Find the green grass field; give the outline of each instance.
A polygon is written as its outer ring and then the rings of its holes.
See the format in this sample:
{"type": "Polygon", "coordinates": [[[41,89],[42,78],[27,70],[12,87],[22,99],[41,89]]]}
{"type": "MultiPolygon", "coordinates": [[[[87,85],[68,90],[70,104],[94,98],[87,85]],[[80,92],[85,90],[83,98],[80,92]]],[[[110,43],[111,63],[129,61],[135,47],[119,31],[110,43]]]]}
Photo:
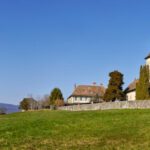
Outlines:
{"type": "Polygon", "coordinates": [[[4,116],[0,116],[0,150],[6,149],[11,150],[24,150],[22,149],[31,150],[37,150],[35,149],[44,150],[55,150],[64,149],[72,150],[76,149],[78,150],[82,149],[101,150],[109,150],[130,149],[143,150],[150,149],[150,110],[111,110],[107,111],[97,111],[77,112],[55,111],[48,111],[30,112],[10,114],[4,116]]]}

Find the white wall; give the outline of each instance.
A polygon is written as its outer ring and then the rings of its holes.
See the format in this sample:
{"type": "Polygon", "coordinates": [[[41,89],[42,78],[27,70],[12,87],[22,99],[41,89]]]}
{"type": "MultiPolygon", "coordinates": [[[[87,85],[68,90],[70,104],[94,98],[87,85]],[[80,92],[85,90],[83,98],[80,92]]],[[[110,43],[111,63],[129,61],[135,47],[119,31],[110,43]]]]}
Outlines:
{"type": "Polygon", "coordinates": [[[149,58],[147,59],[146,60],[146,65],[150,65],[150,58],[149,58]]]}
{"type": "Polygon", "coordinates": [[[135,101],[136,99],[136,91],[131,91],[133,92],[129,92],[127,95],[127,100],[130,101],[135,101]]]}
{"type": "Polygon", "coordinates": [[[116,109],[140,109],[138,108],[143,109],[150,109],[150,100],[138,100],[136,101],[128,101],[112,102],[106,102],[94,104],[86,104],[78,106],[79,105],[66,106],[58,107],[59,110],[63,110],[76,111],[94,110],[101,110],[116,109]]]}
{"type": "Polygon", "coordinates": [[[76,103],[90,103],[91,99],[91,97],[71,97],[67,100],[69,104],[76,103]]]}
{"type": "Polygon", "coordinates": [[[73,102],[73,97],[71,97],[67,99],[67,102],[70,104],[74,103],[73,102]]]}

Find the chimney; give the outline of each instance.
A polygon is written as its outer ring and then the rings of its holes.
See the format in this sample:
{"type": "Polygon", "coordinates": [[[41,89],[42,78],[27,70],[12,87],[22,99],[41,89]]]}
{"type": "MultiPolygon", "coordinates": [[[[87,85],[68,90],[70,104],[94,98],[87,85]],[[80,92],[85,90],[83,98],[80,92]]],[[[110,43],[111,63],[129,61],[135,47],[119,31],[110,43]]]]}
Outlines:
{"type": "Polygon", "coordinates": [[[102,82],[101,84],[100,82],[100,86],[103,86],[102,82]]]}
{"type": "Polygon", "coordinates": [[[96,86],[96,82],[93,82],[93,85],[96,86]]]}
{"type": "Polygon", "coordinates": [[[74,89],[76,89],[77,85],[75,83],[74,85],[74,89]]]}

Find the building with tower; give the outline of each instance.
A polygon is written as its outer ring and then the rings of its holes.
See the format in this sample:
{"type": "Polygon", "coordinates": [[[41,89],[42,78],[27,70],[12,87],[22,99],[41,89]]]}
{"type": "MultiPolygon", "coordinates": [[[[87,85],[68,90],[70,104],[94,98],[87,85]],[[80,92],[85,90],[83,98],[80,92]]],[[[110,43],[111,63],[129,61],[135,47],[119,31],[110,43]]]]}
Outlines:
{"type": "Polygon", "coordinates": [[[145,59],[146,61],[146,65],[150,67],[150,53],[145,59]]]}
{"type": "MultiPolygon", "coordinates": [[[[136,79],[131,83],[130,83],[128,87],[127,87],[125,91],[126,95],[126,99],[129,101],[135,101],[136,99],[136,85],[138,81],[138,79],[136,79]]],[[[148,54],[146,58],[145,56],[146,64],[145,65],[149,66],[150,69],[150,54],[148,54]]]]}

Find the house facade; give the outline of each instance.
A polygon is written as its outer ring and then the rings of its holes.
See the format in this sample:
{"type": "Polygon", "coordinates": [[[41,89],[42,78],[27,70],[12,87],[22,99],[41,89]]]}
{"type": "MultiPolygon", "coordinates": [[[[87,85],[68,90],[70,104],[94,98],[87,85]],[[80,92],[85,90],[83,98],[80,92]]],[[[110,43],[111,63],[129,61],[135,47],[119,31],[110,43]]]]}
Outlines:
{"type": "Polygon", "coordinates": [[[86,104],[95,102],[99,102],[102,101],[102,96],[104,95],[105,91],[105,87],[101,85],[100,86],[94,85],[80,85],[76,87],[75,88],[73,92],[68,98],[67,100],[68,104],[86,104]]]}
{"type": "MultiPolygon", "coordinates": [[[[135,101],[136,99],[136,85],[138,81],[136,78],[131,84],[130,83],[128,87],[127,87],[125,91],[126,95],[126,99],[129,101],[135,101]]],[[[150,53],[146,58],[145,56],[146,64],[145,65],[149,66],[150,69],[150,53]]]]}
{"type": "Polygon", "coordinates": [[[127,88],[125,91],[126,95],[126,99],[129,101],[135,101],[136,99],[136,85],[138,81],[136,78],[127,88]]]}

